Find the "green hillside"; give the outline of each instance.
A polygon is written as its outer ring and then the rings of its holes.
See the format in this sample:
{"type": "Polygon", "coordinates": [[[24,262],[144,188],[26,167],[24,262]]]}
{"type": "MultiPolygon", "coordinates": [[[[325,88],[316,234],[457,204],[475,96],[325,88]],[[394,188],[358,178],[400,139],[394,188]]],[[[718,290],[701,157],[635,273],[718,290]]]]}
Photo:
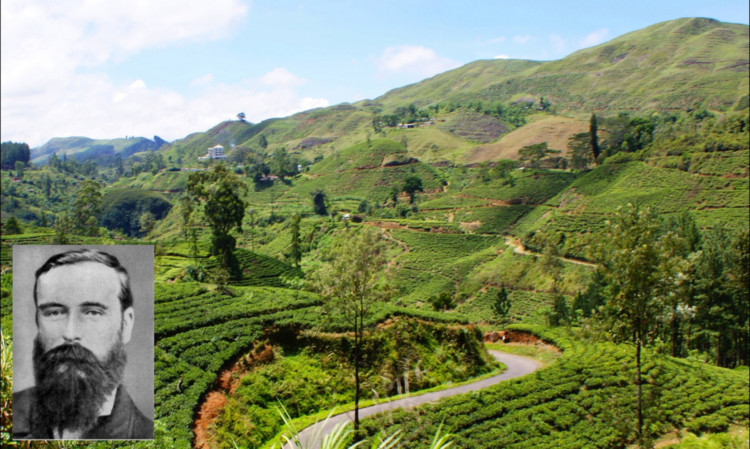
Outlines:
{"type": "Polygon", "coordinates": [[[684,110],[693,108],[730,109],[748,95],[748,49],[746,25],[721,23],[713,20],[696,18],[664,22],[621,36],[601,45],[581,50],[557,61],[545,62],[515,61],[479,61],[410,86],[393,90],[377,100],[387,107],[410,103],[423,107],[436,102],[454,102],[465,104],[474,101],[512,101],[522,97],[537,99],[544,96],[561,110],[580,111],[598,111],[679,109],[684,110]]]}
{"type": "Polygon", "coordinates": [[[402,449],[426,447],[441,422],[458,447],[631,447],[637,442],[635,321],[648,327],[642,337],[645,428],[641,437],[648,442],[670,435],[729,433],[732,439],[748,428],[748,262],[750,254],[750,109],[748,105],[748,27],[702,19],[678,19],[636,31],[556,61],[481,60],[373,99],[312,110],[255,124],[231,120],[154,149],[148,139],[55,139],[34,152],[42,163],[2,170],[0,195],[3,336],[12,325],[12,246],[31,244],[151,244],[155,245],[156,442],[122,447],[269,447],[283,426],[273,407],[281,403],[302,426],[338,407],[353,407],[352,330],[336,310],[323,280],[335,261],[349,256],[356,232],[378,236],[369,253],[349,265],[384,256],[372,288],[384,295],[363,321],[370,344],[362,400],[378,402],[409,388],[440,388],[493,371],[480,337],[502,329],[520,332],[533,347],[555,346],[563,352],[534,374],[413,410],[363,420],[366,436],[402,431],[402,449]],[[198,160],[213,145],[224,145],[227,160],[198,160]],[[633,296],[649,306],[632,312],[633,296]],[[641,261],[619,270],[616,262],[641,261]],[[639,321],[624,319],[645,312],[639,321]]]}
{"type": "Polygon", "coordinates": [[[73,157],[80,163],[90,160],[100,163],[110,163],[115,157],[119,157],[123,160],[136,153],[147,151],[157,150],[167,143],[156,135],[153,140],[141,137],[131,137],[112,139],[94,139],[82,137],[54,138],[40,147],[33,148],[31,154],[31,161],[37,164],[44,163],[56,153],[58,158],[73,157]]]}

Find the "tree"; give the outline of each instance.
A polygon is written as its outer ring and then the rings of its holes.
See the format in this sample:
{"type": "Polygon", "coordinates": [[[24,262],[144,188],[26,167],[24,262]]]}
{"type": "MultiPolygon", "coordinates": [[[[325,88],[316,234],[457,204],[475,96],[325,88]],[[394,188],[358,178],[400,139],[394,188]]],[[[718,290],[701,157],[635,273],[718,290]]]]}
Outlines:
{"type": "Polygon", "coordinates": [[[15,165],[16,177],[23,180],[25,163],[19,160],[15,161],[15,165]]]}
{"type": "Polygon", "coordinates": [[[677,262],[671,241],[675,235],[670,232],[664,233],[655,212],[648,208],[642,210],[632,204],[628,204],[625,208],[620,207],[610,223],[599,250],[598,258],[608,282],[609,298],[606,306],[609,317],[613,319],[617,336],[621,339],[632,342],[636,348],[637,434],[642,447],[645,438],[643,431],[642,385],[641,370],[641,349],[649,340],[649,336],[657,327],[657,321],[664,304],[663,299],[673,286],[676,273],[677,262]]]}
{"type": "Polygon", "coordinates": [[[55,222],[53,228],[55,232],[53,243],[58,244],[69,244],[69,236],[73,228],[73,224],[71,219],[67,212],[63,212],[61,215],[56,217],[55,222]]]}
{"type": "Polygon", "coordinates": [[[268,145],[268,142],[266,137],[265,134],[261,134],[259,138],[258,143],[261,148],[266,149],[268,145]]]}
{"type": "Polygon", "coordinates": [[[398,187],[394,185],[391,189],[389,196],[393,203],[394,207],[398,204],[398,197],[401,191],[398,187]]]}
{"type": "Polygon", "coordinates": [[[721,229],[716,229],[706,235],[701,246],[701,251],[695,261],[695,268],[693,284],[696,329],[694,337],[698,340],[698,350],[711,351],[717,365],[729,367],[748,362],[748,317],[749,311],[748,296],[750,292],[748,285],[748,260],[750,251],[747,228],[733,235],[721,229]]]}
{"type": "Polygon", "coordinates": [[[17,143],[8,141],[0,143],[0,164],[3,169],[10,170],[16,168],[16,162],[20,162],[27,164],[30,160],[30,149],[27,143],[17,143]]]}
{"type": "Polygon", "coordinates": [[[596,115],[593,113],[591,114],[589,131],[590,139],[590,147],[592,151],[594,161],[598,161],[597,160],[601,151],[598,142],[598,125],[596,115]]]}
{"type": "Polygon", "coordinates": [[[6,221],[4,227],[4,233],[9,235],[16,234],[22,234],[22,228],[17,220],[14,216],[10,216],[6,221]]]}
{"type": "Polygon", "coordinates": [[[50,176],[45,172],[42,177],[42,189],[46,199],[49,200],[51,195],[52,186],[52,182],[50,176]]]}
{"type": "Polygon", "coordinates": [[[242,196],[246,189],[246,185],[233,173],[220,163],[210,171],[192,173],[188,179],[186,193],[190,201],[194,203],[200,202],[204,204],[203,212],[208,222],[212,232],[212,254],[221,256],[222,267],[232,272],[232,274],[239,275],[237,265],[233,253],[237,240],[230,234],[233,229],[241,230],[242,220],[246,206],[242,196]]]}
{"type": "Polygon", "coordinates": [[[430,297],[428,301],[436,311],[442,311],[450,309],[455,308],[455,304],[452,297],[450,293],[446,292],[441,292],[439,295],[430,297]]]}
{"type": "Polygon", "coordinates": [[[237,114],[238,121],[245,122],[246,116],[247,115],[243,112],[241,112],[237,114]]]}
{"type": "Polygon", "coordinates": [[[72,222],[74,230],[88,236],[95,236],[98,232],[97,218],[100,213],[102,196],[101,191],[101,186],[98,182],[90,180],[85,180],[76,193],[72,206],[72,222]]]}
{"type": "Polygon", "coordinates": [[[540,161],[546,157],[550,153],[558,152],[560,151],[548,149],[548,142],[543,142],[536,144],[528,145],[521,148],[519,151],[520,160],[529,162],[531,167],[538,167],[540,161]]]}
{"type": "Polygon", "coordinates": [[[153,228],[155,223],[155,219],[154,214],[147,210],[139,214],[138,220],[139,228],[141,236],[146,236],[153,228]]]}
{"type": "Polygon", "coordinates": [[[569,138],[567,144],[571,160],[572,168],[578,170],[585,170],[591,162],[596,159],[591,150],[591,142],[590,133],[577,133],[569,138]]]}
{"type": "Polygon", "coordinates": [[[415,195],[417,191],[423,192],[422,179],[416,176],[410,176],[405,179],[404,184],[402,190],[408,194],[410,198],[410,204],[414,204],[415,195]]]}
{"type": "Polygon", "coordinates": [[[325,193],[319,189],[311,193],[312,197],[314,209],[315,213],[323,216],[328,215],[328,202],[325,193]]]}
{"type": "Polygon", "coordinates": [[[299,267],[302,255],[300,244],[300,224],[301,218],[299,214],[293,214],[291,221],[291,255],[292,262],[295,267],[299,267]]]}
{"type": "Polygon", "coordinates": [[[555,297],[555,301],[551,312],[549,316],[549,326],[559,326],[563,324],[570,324],[570,314],[567,302],[562,294],[557,294],[555,297]]]}
{"type": "Polygon", "coordinates": [[[387,297],[388,285],[379,282],[386,262],[385,245],[380,234],[368,228],[349,228],[341,232],[327,254],[327,261],[313,276],[315,289],[326,299],[327,308],[334,317],[342,320],[344,326],[354,334],[354,341],[350,349],[355,381],[355,411],[354,428],[356,432],[359,428],[360,372],[362,366],[364,341],[366,337],[366,329],[373,314],[375,304],[387,297]]]}
{"type": "Polygon", "coordinates": [[[511,305],[510,299],[503,284],[497,294],[494,303],[492,304],[493,310],[503,321],[507,318],[511,305]]]}

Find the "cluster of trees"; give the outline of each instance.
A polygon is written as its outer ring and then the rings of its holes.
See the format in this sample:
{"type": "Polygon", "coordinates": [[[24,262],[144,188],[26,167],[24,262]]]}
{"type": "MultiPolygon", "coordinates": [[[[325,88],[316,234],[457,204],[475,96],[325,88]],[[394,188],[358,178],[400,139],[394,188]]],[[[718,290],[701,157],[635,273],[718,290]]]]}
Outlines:
{"type": "Polygon", "coordinates": [[[417,109],[413,103],[409,105],[396,108],[392,113],[388,114],[376,115],[372,121],[373,128],[376,133],[382,131],[382,127],[394,127],[399,124],[414,123],[423,119],[428,119],[430,116],[430,111],[422,109],[417,109]]]}
{"type": "Polygon", "coordinates": [[[16,164],[19,162],[23,164],[28,164],[30,160],[30,149],[27,143],[17,143],[9,141],[0,143],[0,156],[2,169],[10,170],[16,168],[16,164]]]}
{"type": "Polygon", "coordinates": [[[171,203],[160,194],[138,189],[111,191],[104,195],[103,200],[104,207],[101,212],[101,224],[109,229],[116,229],[131,237],[143,237],[151,231],[156,221],[164,218],[172,207],[171,203]]]}
{"type": "Polygon", "coordinates": [[[639,438],[643,436],[643,419],[641,403],[641,348],[648,345],[665,347],[674,356],[685,356],[694,351],[710,355],[717,365],[729,367],[750,364],[750,238],[747,229],[731,233],[721,230],[701,232],[688,214],[664,221],[651,208],[642,209],[629,203],[614,216],[597,250],[597,260],[600,266],[586,292],[578,294],[573,305],[582,315],[592,317],[584,322],[615,339],[634,343],[636,350],[637,415],[639,438]]]}
{"type": "Polygon", "coordinates": [[[641,209],[631,204],[620,210],[610,223],[608,231],[597,250],[596,258],[602,267],[595,271],[587,288],[576,295],[572,308],[585,318],[592,317],[604,322],[613,335],[628,338],[634,337],[621,318],[625,306],[642,307],[634,312],[640,318],[632,323],[649,325],[642,332],[641,340],[649,344],[658,345],[674,357],[684,357],[697,352],[708,355],[718,366],[731,367],[750,364],[750,235],[747,228],[730,231],[723,229],[700,230],[688,212],[664,221],[651,209],[641,209]]]}
{"type": "Polygon", "coordinates": [[[57,172],[61,173],[65,173],[73,175],[94,176],[97,174],[97,168],[96,163],[92,160],[88,160],[82,163],[77,162],[75,157],[68,158],[66,154],[63,154],[62,158],[58,157],[56,152],[47,160],[47,165],[57,172]]]}
{"type": "Polygon", "coordinates": [[[299,167],[311,165],[309,161],[295,154],[290,153],[284,148],[278,149],[269,155],[267,153],[259,151],[243,146],[239,146],[234,148],[228,157],[229,162],[244,166],[242,170],[249,179],[252,179],[256,191],[260,190],[273,184],[269,179],[269,175],[274,175],[283,181],[286,177],[291,177],[299,173],[299,167]]]}
{"type": "Polygon", "coordinates": [[[371,122],[375,132],[381,132],[383,127],[394,127],[401,123],[413,123],[426,120],[440,113],[448,113],[462,109],[499,118],[512,127],[520,127],[526,124],[526,116],[535,110],[548,110],[552,104],[542,96],[538,106],[535,101],[512,103],[508,104],[500,102],[484,102],[480,100],[476,100],[463,104],[456,102],[443,102],[431,105],[423,109],[419,109],[413,104],[396,108],[392,113],[376,115],[371,122]]]}
{"type": "Polygon", "coordinates": [[[243,196],[246,191],[246,184],[232,172],[223,165],[219,164],[209,171],[192,173],[188,179],[185,195],[183,199],[183,215],[187,228],[194,226],[192,219],[196,207],[202,206],[204,216],[208,223],[212,233],[211,241],[212,245],[212,254],[220,256],[222,266],[228,271],[230,275],[239,276],[237,261],[233,253],[236,245],[236,238],[232,235],[231,230],[242,231],[242,222],[246,206],[243,196]]]}

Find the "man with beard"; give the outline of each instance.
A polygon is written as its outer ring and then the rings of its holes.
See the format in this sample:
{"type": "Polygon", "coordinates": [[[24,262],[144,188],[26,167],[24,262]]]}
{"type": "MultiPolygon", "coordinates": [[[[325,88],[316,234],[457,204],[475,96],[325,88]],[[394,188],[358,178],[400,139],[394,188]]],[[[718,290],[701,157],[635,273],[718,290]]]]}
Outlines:
{"type": "Polygon", "coordinates": [[[65,252],[51,257],[36,273],[33,295],[36,309],[37,335],[34,342],[33,359],[35,386],[14,394],[13,419],[13,434],[15,439],[153,439],[153,423],[138,410],[122,382],[126,359],[124,345],[130,341],[135,317],[129,275],[117,258],[105,252],[85,249],[65,252]]]}

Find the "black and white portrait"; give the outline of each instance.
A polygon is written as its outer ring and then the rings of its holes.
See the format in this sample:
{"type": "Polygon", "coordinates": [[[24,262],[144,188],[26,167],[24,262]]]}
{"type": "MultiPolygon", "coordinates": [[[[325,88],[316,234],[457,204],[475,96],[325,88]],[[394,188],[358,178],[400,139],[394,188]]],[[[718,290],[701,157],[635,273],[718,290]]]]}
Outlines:
{"type": "Polygon", "coordinates": [[[13,246],[13,359],[13,439],[78,440],[118,440],[153,439],[153,246],[13,246]]]}

